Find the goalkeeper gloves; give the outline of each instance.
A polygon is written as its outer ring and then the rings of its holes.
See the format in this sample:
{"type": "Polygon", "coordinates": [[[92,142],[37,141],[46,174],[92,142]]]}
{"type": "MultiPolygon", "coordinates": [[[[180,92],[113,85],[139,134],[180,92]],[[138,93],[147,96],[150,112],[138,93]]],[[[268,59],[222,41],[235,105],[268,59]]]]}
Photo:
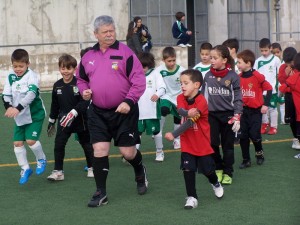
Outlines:
{"type": "Polygon", "coordinates": [[[68,128],[77,116],[78,114],[76,110],[74,109],[72,109],[65,117],[64,115],[60,121],[60,125],[63,127],[67,127],[68,125],[68,128]]]}
{"type": "Polygon", "coordinates": [[[240,114],[235,114],[228,122],[228,124],[233,124],[232,129],[233,132],[238,132],[238,131],[240,128],[240,116],[241,118],[240,114]]]}
{"type": "Polygon", "coordinates": [[[49,123],[47,129],[47,133],[48,137],[52,137],[55,133],[56,132],[55,125],[55,119],[53,119],[49,118],[49,123]]]}

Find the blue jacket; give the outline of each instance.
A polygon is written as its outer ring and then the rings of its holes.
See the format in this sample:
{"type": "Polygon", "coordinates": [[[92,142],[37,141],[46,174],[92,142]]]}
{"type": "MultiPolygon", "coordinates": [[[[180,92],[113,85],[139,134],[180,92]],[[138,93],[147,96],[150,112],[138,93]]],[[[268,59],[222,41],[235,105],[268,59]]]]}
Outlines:
{"type": "Polygon", "coordinates": [[[177,23],[177,21],[175,22],[174,23],[172,27],[172,33],[174,38],[179,39],[181,38],[182,34],[186,34],[187,30],[187,29],[182,22],[180,22],[181,28],[180,30],[177,23]]]}

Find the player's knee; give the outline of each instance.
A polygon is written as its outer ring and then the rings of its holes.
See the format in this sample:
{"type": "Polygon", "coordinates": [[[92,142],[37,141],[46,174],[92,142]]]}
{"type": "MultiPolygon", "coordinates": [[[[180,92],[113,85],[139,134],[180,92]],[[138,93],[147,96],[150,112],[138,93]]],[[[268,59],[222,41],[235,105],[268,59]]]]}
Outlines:
{"type": "Polygon", "coordinates": [[[24,145],[23,141],[16,141],[13,143],[15,147],[22,147],[24,145]]]}
{"type": "Polygon", "coordinates": [[[26,142],[29,146],[33,146],[36,142],[35,140],[26,140],[26,142]]]}
{"type": "Polygon", "coordinates": [[[170,109],[167,107],[163,107],[165,106],[161,107],[161,115],[165,117],[166,116],[169,114],[170,114],[170,109]]]}

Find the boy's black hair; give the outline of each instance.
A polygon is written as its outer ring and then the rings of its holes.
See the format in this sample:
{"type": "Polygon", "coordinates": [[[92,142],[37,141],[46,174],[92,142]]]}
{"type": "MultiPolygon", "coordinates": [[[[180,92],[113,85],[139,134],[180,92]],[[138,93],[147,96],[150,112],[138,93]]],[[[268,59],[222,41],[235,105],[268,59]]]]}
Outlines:
{"type": "Polygon", "coordinates": [[[193,83],[198,82],[200,82],[200,87],[202,86],[203,82],[203,78],[202,73],[198,70],[192,69],[188,69],[183,71],[182,70],[181,75],[186,75],[190,77],[190,79],[193,83]]]}
{"type": "Polygon", "coordinates": [[[28,64],[29,64],[29,55],[27,51],[23,49],[18,49],[14,50],[14,51],[11,56],[11,60],[12,64],[14,62],[22,62],[28,64]]]}
{"type": "Polygon", "coordinates": [[[245,50],[244,50],[241,52],[237,54],[237,58],[240,58],[241,59],[246,63],[250,62],[251,67],[253,67],[255,62],[255,55],[251,50],[247,49],[245,50]]]}
{"type": "Polygon", "coordinates": [[[286,63],[290,63],[292,62],[294,58],[297,53],[297,50],[293,47],[286,47],[288,48],[284,49],[283,54],[283,61],[286,63]]]}
{"type": "Polygon", "coordinates": [[[231,49],[235,48],[236,52],[237,53],[239,49],[239,42],[237,38],[230,38],[228,39],[221,44],[223,45],[230,48],[231,49]]]}
{"type": "Polygon", "coordinates": [[[80,57],[82,58],[86,52],[87,53],[89,50],[94,49],[92,47],[88,47],[86,48],[81,50],[80,53],[80,57]]]}
{"type": "Polygon", "coordinates": [[[175,14],[176,20],[181,21],[182,17],[185,16],[185,13],[181,12],[178,12],[175,14]]]}
{"type": "Polygon", "coordinates": [[[162,56],[164,60],[170,57],[176,57],[176,52],[174,48],[169,46],[170,47],[165,47],[162,52],[162,56]]]}
{"type": "Polygon", "coordinates": [[[77,64],[77,60],[72,56],[68,54],[63,54],[59,57],[59,61],[58,63],[59,67],[64,67],[68,69],[72,68],[76,68],[77,64]]]}
{"type": "Polygon", "coordinates": [[[155,59],[152,53],[144,52],[142,52],[138,54],[138,59],[139,59],[141,63],[144,68],[147,67],[148,67],[148,69],[154,68],[155,66],[155,59]]]}
{"type": "Polygon", "coordinates": [[[294,56],[293,60],[293,64],[295,69],[298,69],[296,70],[300,71],[300,53],[298,53],[294,56]]]}
{"type": "Polygon", "coordinates": [[[203,42],[205,43],[202,43],[200,47],[200,51],[203,50],[211,50],[212,49],[212,45],[208,42],[203,42]]]}
{"type": "Polygon", "coordinates": [[[270,39],[266,38],[262,38],[259,42],[259,48],[270,48],[271,46],[271,44],[270,39]]]}
{"type": "Polygon", "coordinates": [[[273,49],[278,48],[281,52],[282,50],[281,45],[279,43],[275,42],[276,43],[272,43],[271,46],[273,49]]]}
{"type": "Polygon", "coordinates": [[[138,21],[138,20],[142,20],[142,18],[138,16],[136,16],[136,18],[135,16],[133,20],[136,24],[138,21]]]}

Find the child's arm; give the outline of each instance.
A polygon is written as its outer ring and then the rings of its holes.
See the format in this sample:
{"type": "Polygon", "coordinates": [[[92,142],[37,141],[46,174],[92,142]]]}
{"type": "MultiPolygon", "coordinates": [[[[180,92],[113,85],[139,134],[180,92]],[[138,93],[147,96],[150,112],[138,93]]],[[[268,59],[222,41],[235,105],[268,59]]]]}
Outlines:
{"type": "Polygon", "coordinates": [[[164,81],[161,75],[157,73],[155,72],[157,71],[153,71],[154,73],[157,91],[156,92],[152,97],[151,95],[151,101],[155,102],[166,93],[166,86],[164,81]]]}

